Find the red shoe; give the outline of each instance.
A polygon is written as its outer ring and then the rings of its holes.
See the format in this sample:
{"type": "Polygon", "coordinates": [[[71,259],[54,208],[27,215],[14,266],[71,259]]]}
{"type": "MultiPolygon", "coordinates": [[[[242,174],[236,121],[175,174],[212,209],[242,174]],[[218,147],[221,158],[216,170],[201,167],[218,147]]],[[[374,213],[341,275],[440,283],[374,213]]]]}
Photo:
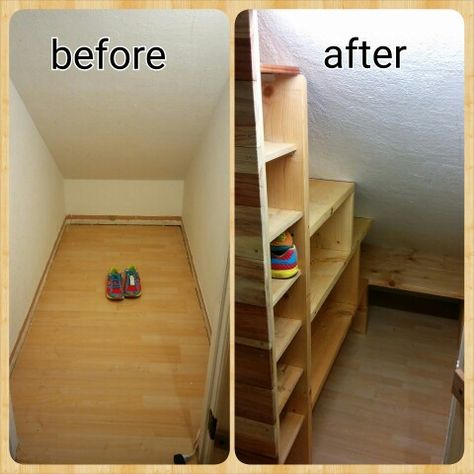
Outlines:
{"type": "Polygon", "coordinates": [[[124,270],[125,283],[124,286],[124,296],[127,298],[138,298],[141,294],[141,283],[139,274],[134,266],[130,266],[124,270]]]}
{"type": "Polygon", "coordinates": [[[107,275],[106,288],[106,297],[111,300],[124,300],[123,285],[123,279],[121,274],[113,267],[107,275]]]}

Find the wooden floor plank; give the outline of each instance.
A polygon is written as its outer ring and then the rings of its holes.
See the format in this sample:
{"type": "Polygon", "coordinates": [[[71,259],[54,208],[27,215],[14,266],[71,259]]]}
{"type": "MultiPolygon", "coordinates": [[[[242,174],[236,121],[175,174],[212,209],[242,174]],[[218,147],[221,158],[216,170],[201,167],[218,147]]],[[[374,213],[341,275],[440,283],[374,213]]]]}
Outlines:
{"type": "Polygon", "coordinates": [[[204,321],[197,297],[193,278],[179,227],[120,225],[71,225],[66,228],[40,298],[29,330],[12,375],[11,389],[20,445],[17,452],[20,463],[171,463],[174,453],[189,453],[200,422],[209,347],[204,321]],[[135,264],[141,273],[144,293],[140,299],[110,302],[104,296],[105,275],[112,265],[120,269],[135,264]]]}

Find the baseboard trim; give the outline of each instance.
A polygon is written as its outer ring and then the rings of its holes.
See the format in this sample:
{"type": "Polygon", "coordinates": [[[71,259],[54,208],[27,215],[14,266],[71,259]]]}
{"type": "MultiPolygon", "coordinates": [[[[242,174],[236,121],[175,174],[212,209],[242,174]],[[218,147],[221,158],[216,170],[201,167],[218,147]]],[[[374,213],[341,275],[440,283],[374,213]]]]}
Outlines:
{"type": "Polygon", "coordinates": [[[86,224],[109,225],[161,225],[180,226],[182,222],[181,216],[155,216],[117,215],[67,215],[66,220],[68,224],[86,224]]]}
{"type": "Polygon", "coordinates": [[[212,337],[212,331],[209,317],[200,286],[199,280],[196,271],[192,254],[184,225],[181,223],[181,227],[183,238],[188,260],[191,268],[192,273],[196,286],[195,288],[197,296],[204,318],[205,325],[208,338],[210,344],[212,337]]]}
{"type": "Polygon", "coordinates": [[[27,335],[38,300],[43,288],[53,260],[56,254],[67,223],[67,215],[64,219],[46,264],[28,311],[25,319],[22,325],[9,359],[10,371],[11,374],[15,366],[20,352],[27,335]]]}

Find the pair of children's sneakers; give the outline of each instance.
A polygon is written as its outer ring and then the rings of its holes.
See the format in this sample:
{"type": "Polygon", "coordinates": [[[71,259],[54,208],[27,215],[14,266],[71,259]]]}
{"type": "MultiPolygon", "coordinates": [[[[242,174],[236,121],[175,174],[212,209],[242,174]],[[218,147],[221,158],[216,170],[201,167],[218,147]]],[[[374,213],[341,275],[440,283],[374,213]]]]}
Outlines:
{"type": "Polygon", "coordinates": [[[290,232],[286,231],[281,234],[274,240],[270,243],[271,253],[271,264],[272,278],[281,279],[286,279],[294,276],[299,272],[297,253],[296,248],[293,242],[293,238],[290,232]]]}
{"type": "Polygon", "coordinates": [[[117,268],[112,268],[107,275],[106,286],[106,297],[111,300],[122,300],[125,298],[138,298],[141,294],[141,283],[139,274],[134,266],[129,267],[124,269],[123,273],[118,272],[117,268]]]}

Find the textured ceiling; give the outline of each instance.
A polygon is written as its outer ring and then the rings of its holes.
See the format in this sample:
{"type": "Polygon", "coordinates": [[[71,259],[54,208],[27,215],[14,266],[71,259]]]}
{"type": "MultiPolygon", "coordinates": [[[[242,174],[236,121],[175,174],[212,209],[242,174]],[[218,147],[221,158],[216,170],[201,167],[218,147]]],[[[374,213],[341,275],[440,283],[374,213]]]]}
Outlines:
{"type": "Polygon", "coordinates": [[[274,62],[299,66],[308,82],[310,176],[353,181],[357,183],[356,211],[360,215],[373,217],[375,221],[368,240],[379,245],[412,248],[455,255],[463,254],[463,24],[461,16],[453,11],[378,11],[362,10],[304,11],[259,11],[261,54],[263,62],[274,62]],[[401,54],[401,68],[375,69],[353,68],[329,69],[324,66],[325,50],[330,45],[345,46],[352,35],[366,40],[371,47],[405,45],[409,48],[401,54]]]}
{"type": "Polygon", "coordinates": [[[159,11],[155,10],[101,11],[29,11],[16,12],[10,24],[10,74],[38,129],[66,178],[101,179],[183,179],[187,166],[197,147],[219,96],[228,78],[228,19],[219,11],[159,11]],[[93,47],[101,36],[111,36],[110,46],[123,45],[131,49],[134,45],[161,46],[167,52],[167,65],[161,72],[142,67],[138,73],[130,70],[79,71],[74,68],[62,72],[50,71],[50,48],[51,36],[58,36],[60,44],[65,44],[74,49],[82,45],[93,47]]]}

